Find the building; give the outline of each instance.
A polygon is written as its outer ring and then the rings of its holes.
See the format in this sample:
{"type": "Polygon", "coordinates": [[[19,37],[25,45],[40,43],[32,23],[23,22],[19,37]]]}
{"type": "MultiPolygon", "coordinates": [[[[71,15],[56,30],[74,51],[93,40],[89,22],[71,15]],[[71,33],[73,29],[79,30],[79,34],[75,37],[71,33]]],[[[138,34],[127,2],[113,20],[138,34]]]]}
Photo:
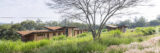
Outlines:
{"type": "Polygon", "coordinates": [[[120,26],[108,25],[106,27],[108,31],[114,30],[118,29],[123,32],[127,32],[126,31],[127,26],[123,25],[120,26]]]}
{"type": "Polygon", "coordinates": [[[74,27],[44,27],[48,30],[35,30],[29,31],[31,30],[27,31],[17,31],[17,34],[18,32],[21,36],[21,40],[24,41],[35,41],[45,39],[50,39],[54,36],[65,35],[71,37],[75,36],[84,32],[87,32],[87,30],[79,30],[78,28],[74,27]]]}

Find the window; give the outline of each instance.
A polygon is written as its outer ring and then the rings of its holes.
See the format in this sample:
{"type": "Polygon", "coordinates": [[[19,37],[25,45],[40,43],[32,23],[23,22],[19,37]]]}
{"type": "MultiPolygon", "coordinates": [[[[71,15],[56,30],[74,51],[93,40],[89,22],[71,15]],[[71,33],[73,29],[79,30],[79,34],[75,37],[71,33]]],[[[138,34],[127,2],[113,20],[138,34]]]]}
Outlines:
{"type": "Polygon", "coordinates": [[[61,32],[58,32],[58,35],[61,35],[61,32]]]}
{"type": "Polygon", "coordinates": [[[43,33],[39,33],[38,36],[45,36],[45,34],[43,33]]]}

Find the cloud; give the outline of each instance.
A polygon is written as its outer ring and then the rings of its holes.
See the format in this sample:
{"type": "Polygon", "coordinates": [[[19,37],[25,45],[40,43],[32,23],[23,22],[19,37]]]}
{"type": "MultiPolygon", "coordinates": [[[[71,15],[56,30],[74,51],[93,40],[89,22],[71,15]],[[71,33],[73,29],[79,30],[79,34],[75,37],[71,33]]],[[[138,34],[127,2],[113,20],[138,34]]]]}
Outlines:
{"type": "MultiPolygon", "coordinates": [[[[22,21],[28,19],[34,20],[37,18],[20,18],[23,17],[50,17],[48,18],[39,18],[43,20],[43,21],[54,20],[59,20],[58,17],[59,19],[60,15],[59,13],[54,13],[54,11],[47,6],[46,6],[45,2],[49,1],[47,0],[0,0],[0,17],[18,17],[16,18],[11,18],[13,19],[7,18],[0,18],[0,21],[5,22],[9,22],[7,23],[11,22],[11,21],[16,22],[22,21]],[[9,21],[5,21],[8,20],[9,20],[9,21]],[[50,18],[51,17],[53,18],[50,18]]],[[[129,16],[130,17],[141,16],[145,16],[146,18],[152,20],[150,19],[155,19],[156,16],[160,14],[160,0],[151,0],[153,1],[149,2],[149,4],[153,4],[155,6],[149,7],[139,7],[131,9],[131,11],[139,12],[141,14],[129,16]]],[[[128,19],[130,19],[129,17],[128,19]]]]}

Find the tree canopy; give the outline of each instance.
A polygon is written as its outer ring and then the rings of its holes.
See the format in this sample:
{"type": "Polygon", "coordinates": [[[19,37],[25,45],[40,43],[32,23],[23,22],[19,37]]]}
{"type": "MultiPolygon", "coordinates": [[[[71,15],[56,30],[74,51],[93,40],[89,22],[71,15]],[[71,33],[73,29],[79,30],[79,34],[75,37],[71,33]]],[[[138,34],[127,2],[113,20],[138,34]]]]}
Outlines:
{"type": "Polygon", "coordinates": [[[68,17],[76,19],[82,21],[82,22],[87,23],[89,29],[91,30],[93,38],[95,39],[100,37],[102,29],[103,29],[107,21],[111,18],[116,15],[124,13],[121,10],[131,7],[135,6],[140,2],[143,0],[51,0],[54,2],[52,3],[47,3],[47,6],[48,4],[51,8],[58,9],[56,8],[60,9],[60,12],[66,13],[64,14],[69,16],[68,17]],[[100,28],[99,26],[98,30],[96,28],[96,24],[99,24],[100,28]],[[97,31],[98,31],[99,32],[95,32],[97,31]]]}

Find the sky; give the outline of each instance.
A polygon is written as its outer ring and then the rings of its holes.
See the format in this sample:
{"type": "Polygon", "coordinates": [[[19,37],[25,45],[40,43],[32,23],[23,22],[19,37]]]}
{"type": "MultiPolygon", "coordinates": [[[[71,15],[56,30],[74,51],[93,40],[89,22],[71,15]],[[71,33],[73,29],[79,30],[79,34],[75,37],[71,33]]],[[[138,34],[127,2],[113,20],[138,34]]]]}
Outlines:
{"type": "MultiPolygon", "coordinates": [[[[41,19],[43,21],[57,21],[61,20],[59,13],[54,12],[57,10],[50,9],[45,3],[49,1],[47,0],[0,0],[0,23],[9,23],[13,22],[14,23],[21,22],[25,20],[34,20],[41,19]]],[[[126,18],[121,19],[122,20],[128,19],[136,17],[144,16],[147,20],[151,20],[156,19],[157,16],[160,15],[160,0],[154,0],[150,1],[148,3],[144,3],[144,6],[145,4],[154,5],[152,6],[146,6],[135,7],[131,9],[130,10],[130,11],[137,12],[138,12],[137,14],[128,16],[123,16],[126,18]],[[129,17],[131,18],[128,18],[129,17]]],[[[112,20],[120,20],[120,19],[116,18],[114,19],[112,20]]]]}

